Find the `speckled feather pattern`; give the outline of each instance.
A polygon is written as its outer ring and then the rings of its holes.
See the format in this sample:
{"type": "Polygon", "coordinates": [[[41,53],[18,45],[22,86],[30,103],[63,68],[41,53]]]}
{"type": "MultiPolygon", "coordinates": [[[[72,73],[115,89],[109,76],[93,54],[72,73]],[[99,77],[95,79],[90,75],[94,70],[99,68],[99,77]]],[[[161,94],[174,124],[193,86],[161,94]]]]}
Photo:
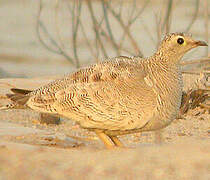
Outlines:
{"type": "Polygon", "coordinates": [[[142,60],[138,58],[131,58],[119,57],[82,69],[59,80],[57,80],[48,85],[41,88],[31,93],[29,96],[31,96],[27,104],[31,108],[43,112],[57,113],[65,117],[71,118],[80,124],[83,128],[98,129],[120,130],[133,129],[138,129],[144,126],[152,115],[153,114],[148,113],[150,108],[155,108],[156,103],[154,99],[155,94],[151,88],[145,83],[144,79],[146,73],[141,62],[142,60]]]}
{"type": "Polygon", "coordinates": [[[53,82],[32,92],[30,95],[31,96],[27,104],[31,108],[43,112],[55,113],[71,119],[79,123],[83,128],[92,129],[100,129],[104,130],[109,134],[124,134],[132,132],[134,130],[139,131],[161,128],[172,121],[175,117],[180,106],[181,92],[180,76],[177,72],[177,67],[165,67],[164,72],[162,67],[156,62],[155,58],[151,59],[142,59],[138,57],[129,58],[127,57],[118,57],[80,70],[74,73],[68,75],[62,79],[53,82]],[[152,85],[147,83],[146,78],[152,81],[152,85]],[[171,87],[168,81],[174,79],[171,83],[171,87]],[[160,76],[162,77],[160,82],[160,76]],[[167,88],[165,85],[167,82],[167,88]],[[175,91],[174,87],[177,87],[175,91]]]}
{"type": "Polygon", "coordinates": [[[180,108],[183,85],[179,62],[181,58],[184,54],[195,46],[191,45],[182,47],[180,44],[177,44],[177,38],[180,36],[185,37],[190,43],[194,43],[190,36],[183,33],[172,33],[164,38],[157,52],[152,56],[148,58],[132,57],[127,57],[123,56],[112,58],[100,63],[83,68],[60,79],[54,81],[26,95],[29,98],[25,105],[33,109],[42,112],[58,114],[59,115],[75,121],[82,127],[91,130],[99,130],[103,132],[107,135],[114,136],[136,132],[155,130],[160,129],[170,124],[176,117],[180,108]]]}

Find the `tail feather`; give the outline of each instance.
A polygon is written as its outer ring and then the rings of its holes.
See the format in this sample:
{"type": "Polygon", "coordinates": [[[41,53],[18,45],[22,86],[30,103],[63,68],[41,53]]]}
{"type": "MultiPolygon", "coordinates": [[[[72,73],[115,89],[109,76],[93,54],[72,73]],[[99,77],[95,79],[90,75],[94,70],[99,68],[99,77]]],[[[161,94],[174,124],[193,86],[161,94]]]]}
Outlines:
{"type": "Polygon", "coordinates": [[[12,109],[16,108],[14,109],[20,109],[28,107],[26,105],[26,104],[30,97],[29,93],[33,91],[28,90],[13,88],[10,90],[14,93],[12,94],[6,94],[6,95],[12,102],[12,103],[5,105],[7,106],[0,107],[0,110],[12,109]]]}
{"type": "Polygon", "coordinates": [[[6,94],[7,97],[15,103],[21,105],[25,105],[28,100],[30,97],[31,96],[28,96],[20,94],[6,94]]]}
{"type": "Polygon", "coordinates": [[[28,94],[32,92],[31,90],[22,89],[14,88],[9,89],[14,93],[16,94],[20,94],[24,95],[28,94]]]}

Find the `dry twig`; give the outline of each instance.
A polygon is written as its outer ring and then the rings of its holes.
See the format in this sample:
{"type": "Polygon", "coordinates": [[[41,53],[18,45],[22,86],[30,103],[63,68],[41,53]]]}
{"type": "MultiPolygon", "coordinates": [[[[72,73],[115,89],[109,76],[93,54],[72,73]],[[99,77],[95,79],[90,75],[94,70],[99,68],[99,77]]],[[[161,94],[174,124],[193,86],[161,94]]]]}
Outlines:
{"type": "Polygon", "coordinates": [[[37,35],[39,39],[39,40],[44,47],[48,50],[54,53],[59,54],[63,56],[72,64],[74,64],[73,58],[68,55],[67,54],[63,49],[63,48],[59,46],[55,39],[52,37],[43,23],[40,18],[43,7],[42,2],[42,0],[40,0],[40,2],[37,18],[36,29],[37,35]],[[51,43],[55,48],[56,49],[54,49],[47,44],[46,43],[41,36],[40,32],[40,28],[42,31],[51,43]]]}

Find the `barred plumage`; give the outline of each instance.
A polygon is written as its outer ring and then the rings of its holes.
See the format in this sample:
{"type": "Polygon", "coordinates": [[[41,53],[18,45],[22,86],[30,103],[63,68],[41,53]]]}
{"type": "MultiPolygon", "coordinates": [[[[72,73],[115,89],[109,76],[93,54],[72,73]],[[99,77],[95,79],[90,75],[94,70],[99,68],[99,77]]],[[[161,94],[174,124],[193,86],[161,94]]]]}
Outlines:
{"type": "Polygon", "coordinates": [[[108,148],[112,146],[112,142],[118,146],[123,145],[116,136],[119,135],[137,132],[154,130],[163,128],[171,123],[177,116],[181,102],[182,90],[182,80],[179,62],[181,58],[186,52],[195,47],[208,45],[201,41],[195,41],[189,36],[182,33],[172,33],[164,38],[157,52],[151,57],[143,59],[139,57],[127,57],[123,56],[109,59],[106,61],[81,69],[76,72],[70,74],[61,79],[56,80],[32,92],[23,90],[13,89],[14,95],[8,95],[14,103],[26,106],[37,111],[57,114],[73,120],[79,123],[81,127],[94,131],[105,144],[108,148]],[[182,38],[184,44],[179,44],[178,38],[182,38]]]}

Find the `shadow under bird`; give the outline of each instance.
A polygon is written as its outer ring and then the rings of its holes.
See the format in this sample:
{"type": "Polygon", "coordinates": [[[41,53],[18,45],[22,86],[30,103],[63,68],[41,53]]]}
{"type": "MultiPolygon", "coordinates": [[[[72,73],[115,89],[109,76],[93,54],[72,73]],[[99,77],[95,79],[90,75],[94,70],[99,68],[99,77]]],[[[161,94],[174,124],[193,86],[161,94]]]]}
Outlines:
{"type": "Polygon", "coordinates": [[[108,59],[106,61],[95,64],[88,67],[82,68],[75,72],[65,76],[33,91],[18,89],[10,89],[14,93],[6,95],[12,100],[12,103],[0,109],[21,108],[29,108],[40,112],[56,114],[75,121],[83,128],[94,131],[103,142],[107,148],[111,148],[115,146],[124,146],[117,136],[127,134],[146,131],[158,130],[167,126],[176,118],[180,108],[183,84],[180,68],[180,61],[183,55],[190,50],[199,46],[207,46],[206,42],[193,40],[190,35],[182,33],[171,33],[163,39],[156,53],[152,56],[147,58],[133,57],[126,57],[122,56],[108,59]]]}

